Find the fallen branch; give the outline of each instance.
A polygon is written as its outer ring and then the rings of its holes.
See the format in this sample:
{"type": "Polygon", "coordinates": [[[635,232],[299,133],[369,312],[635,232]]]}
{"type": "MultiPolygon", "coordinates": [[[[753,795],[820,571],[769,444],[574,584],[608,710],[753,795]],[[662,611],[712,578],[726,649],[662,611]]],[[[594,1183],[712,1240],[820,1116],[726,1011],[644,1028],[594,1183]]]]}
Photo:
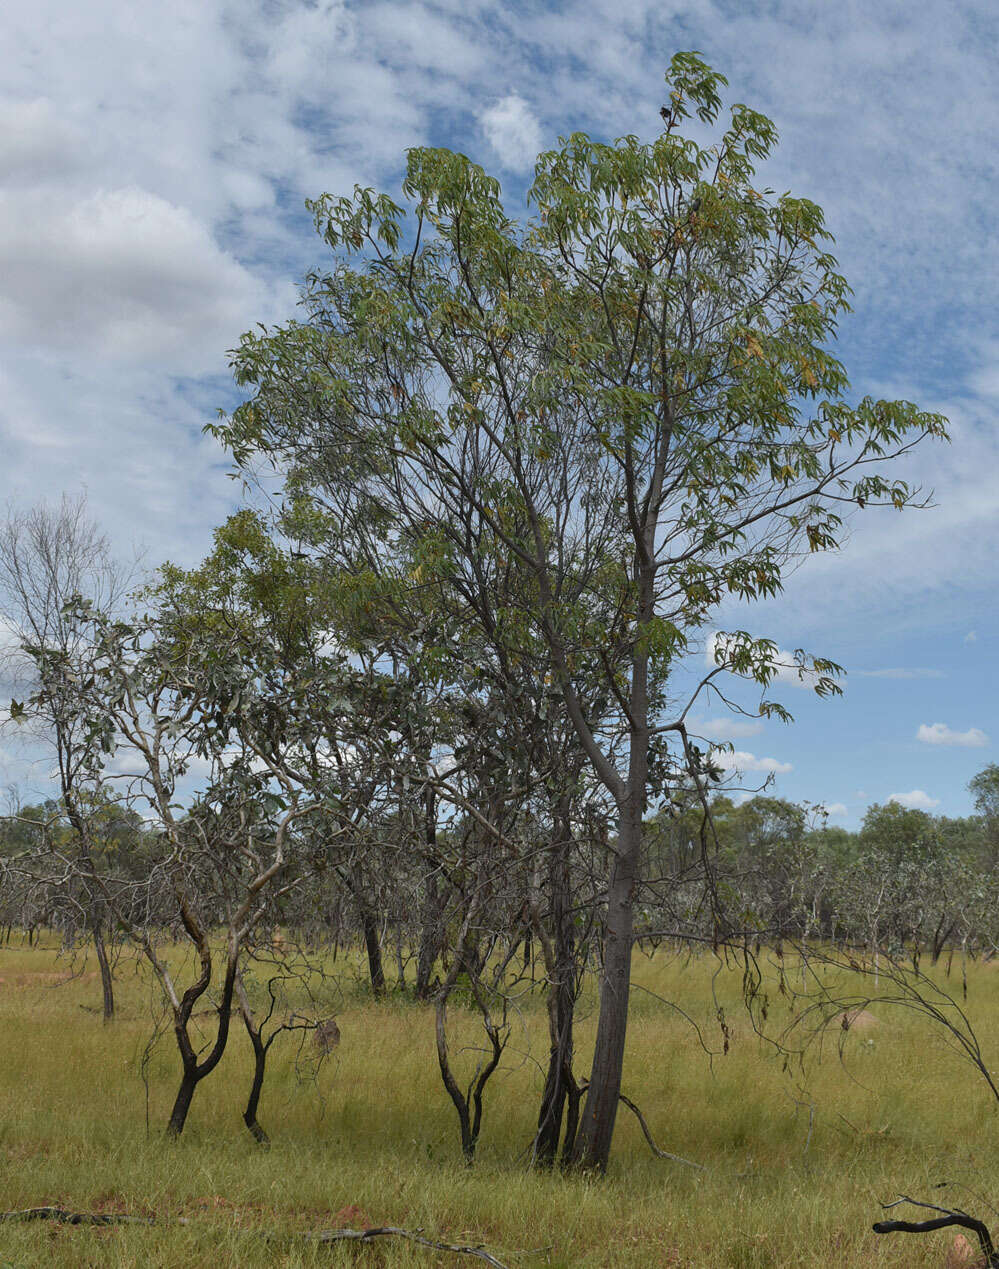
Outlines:
{"type": "Polygon", "coordinates": [[[481,1245],[471,1245],[449,1244],[432,1240],[422,1236],[422,1231],[409,1231],[394,1227],[377,1227],[364,1230],[344,1229],[324,1231],[317,1233],[304,1235],[308,1240],[329,1243],[340,1241],[369,1241],[382,1236],[393,1236],[400,1237],[431,1249],[473,1256],[485,1261],[496,1269],[509,1269],[503,1263],[483,1249],[481,1245]]]}
{"type": "MultiPolygon", "coordinates": [[[[301,1237],[308,1241],[323,1243],[346,1241],[368,1242],[383,1236],[399,1237],[431,1249],[476,1257],[497,1269],[510,1269],[480,1245],[451,1244],[425,1238],[421,1229],[410,1231],[395,1227],[377,1227],[361,1230],[348,1228],[288,1235],[249,1229],[241,1231],[269,1239],[280,1239],[301,1237]]],[[[72,1225],[107,1226],[121,1224],[139,1224],[143,1225],[166,1224],[188,1225],[188,1219],[182,1218],[172,1221],[158,1221],[154,1218],[125,1214],[76,1212],[54,1207],[47,1206],[0,1213],[0,1222],[51,1220],[72,1225]]]]}
{"type": "Polygon", "coordinates": [[[881,1205],[883,1210],[889,1210],[903,1203],[907,1203],[920,1208],[941,1213],[938,1217],[918,1222],[899,1220],[877,1221],[872,1227],[874,1232],[881,1234],[897,1232],[922,1233],[955,1226],[967,1229],[977,1235],[988,1269],[999,1269],[999,1254],[995,1251],[989,1231],[985,1224],[959,1209],[948,1209],[912,1199],[901,1195],[896,1201],[881,1205]]]}
{"type": "Polygon", "coordinates": [[[45,1206],[16,1211],[0,1212],[0,1222],[17,1221],[50,1220],[73,1225],[89,1225],[106,1226],[120,1224],[136,1224],[151,1225],[155,1223],[153,1218],[126,1214],[74,1212],[52,1206],[45,1206]]]}
{"type": "Polygon", "coordinates": [[[659,1148],[654,1139],[643,1115],[638,1106],[623,1094],[619,1094],[619,1100],[629,1108],[635,1115],[639,1122],[647,1143],[655,1156],[703,1171],[707,1170],[705,1166],[659,1148]]]}

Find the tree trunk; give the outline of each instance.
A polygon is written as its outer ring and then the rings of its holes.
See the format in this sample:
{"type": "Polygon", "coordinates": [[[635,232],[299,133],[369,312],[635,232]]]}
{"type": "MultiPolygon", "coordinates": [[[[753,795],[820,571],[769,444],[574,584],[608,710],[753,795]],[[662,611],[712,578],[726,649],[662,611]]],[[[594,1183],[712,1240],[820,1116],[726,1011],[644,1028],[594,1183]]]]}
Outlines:
{"type": "Polygon", "coordinates": [[[92,930],[93,941],[100,970],[103,998],[103,1020],[106,1024],[113,1019],[114,1011],[113,978],[100,921],[95,921],[92,930]]]}
{"type": "Polygon", "coordinates": [[[187,991],[175,1012],[174,1030],[182,1063],[183,1075],[167,1127],[167,1136],[177,1138],[183,1130],[196,1086],[213,1071],[223,1056],[228,1040],[233,997],[238,967],[235,950],[230,948],[218,1013],[218,1027],[215,1041],[207,1056],[200,1063],[188,1032],[188,1027],[194,1004],[203,996],[211,980],[211,959],[205,931],[194,923],[189,911],[184,908],[184,922],[190,936],[198,949],[202,964],[202,976],[187,991]]]}
{"type": "MultiPolygon", "coordinates": [[[[572,921],[569,858],[571,847],[571,829],[567,809],[556,820],[556,839],[550,856],[549,885],[552,924],[553,964],[551,971],[549,1016],[551,1045],[548,1070],[540,1107],[534,1153],[536,1163],[542,1167],[553,1167],[557,1155],[568,1093],[573,1080],[573,1028],[576,993],[575,933],[572,921]]],[[[566,1145],[571,1149],[573,1142],[567,1133],[566,1145]]]]}
{"type": "Polygon", "coordinates": [[[254,1073],[246,1106],[243,1113],[244,1123],[259,1145],[270,1146],[270,1139],[256,1118],[265,1075],[266,1061],[268,1046],[263,1043],[260,1033],[253,1023],[252,1016],[244,1012],[243,1017],[246,1030],[251,1042],[254,1054],[254,1073]]]}
{"type": "Polygon", "coordinates": [[[424,1001],[430,997],[433,971],[441,949],[442,935],[442,902],[438,882],[438,874],[436,828],[437,824],[436,797],[432,789],[427,789],[424,811],[424,826],[426,861],[419,944],[417,960],[415,992],[417,999],[424,1001]]]}
{"type": "Polygon", "coordinates": [[[579,1169],[606,1171],[620,1095],[629,1004],[635,893],[641,849],[643,796],[645,784],[644,778],[639,786],[631,780],[632,793],[621,808],[616,857],[612,870],[605,923],[605,940],[596,1043],[585,1105],[572,1155],[572,1164],[579,1169]]]}
{"type": "Polygon", "coordinates": [[[179,1137],[183,1130],[197,1084],[199,1081],[196,1069],[186,1069],[181,1082],[167,1126],[167,1135],[174,1138],[179,1137]]]}
{"type": "Polygon", "coordinates": [[[383,967],[379,926],[376,914],[365,904],[359,904],[361,921],[368,961],[372,990],[375,996],[384,996],[386,992],[386,981],[383,967]]]}
{"type": "Polygon", "coordinates": [[[238,977],[235,984],[235,994],[238,1000],[242,1019],[254,1053],[254,1073],[248,1099],[243,1115],[244,1122],[257,1143],[263,1146],[270,1146],[270,1139],[256,1118],[265,1075],[267,1053],[269,1046],[263,1042],[259,1028],[256,1023],[242,979],[238,977]]]}
{"type": "Polygon", "coordinates": [[[255,1067],[251,1090],[243,1116],[246,1126],[258,1144],[265,1146],[270,1145],[270,1139],[257,1120],[257,1112],[264,1079],[266,1052],[258,1034],[255,1038],[251,1032],[251,1039],[254,1047],[255,1067]]]}
{"type": "Polygon", "coordinates": [[[386,993],[386,982],[382,958],[378,913],[368,900],[363,876],[358,866],[354,865],[349,871],[342,876],[356,907],[364,939],[369,968],[369,975],[374,996],[381,997],[386,993]]]}

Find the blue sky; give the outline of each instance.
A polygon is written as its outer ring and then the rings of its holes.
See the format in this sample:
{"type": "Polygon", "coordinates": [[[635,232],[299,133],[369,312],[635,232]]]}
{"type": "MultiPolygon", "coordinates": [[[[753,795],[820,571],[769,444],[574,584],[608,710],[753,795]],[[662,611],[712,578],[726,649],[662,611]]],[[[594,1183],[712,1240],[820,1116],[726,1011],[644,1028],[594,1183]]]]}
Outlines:
{"type": "MultiPolygon", "coordinates": [[[[774,770],[777,793],[833,807],[832,821],[852,826],[869,803],[896,795],[945,815],[970,811],[965,782],[998,755],[996,597],[999,592],[999,343],[996,224],[999,10],[988,2],[738,3],[627,0],[544,3],[249,0],[176,0],[169,6],[111,0],[8,0],[0,15],[0,498],[21,505],[83,488],[123,557],[142,544],[148,561],[196,562],[233,504],[226,457],[200,431],[218,407],[233,403],[225,355],[245,328],[289,315],[300,275],[323,258],[302,201],[323,192],[349,192],[355,182],[396,190],[406,146],[437,143],[462,149],[499,176],[511,207],[519,207],[535,153],[569,130],[651,136],[657,126],[664,68],[677,49],[697,49],[730,80],[729,94],[774,118],[783,139],[765,180],[823,205],[855,302],[838,345],[858,395],[901,396],[950,416],[954,442],[916,455],[906,474],[936,491],[933,511],[861,516],[840,555],[805,561],[778,602],[723,614],[723,622],[841,661],[849,670],[845,699],[821,703],[791,684],[781,694],[799,721],[732,737],[748,781],[774,770]]],[[[22,758],[0,737],[0,782],[25,779],[22,758]]]]}

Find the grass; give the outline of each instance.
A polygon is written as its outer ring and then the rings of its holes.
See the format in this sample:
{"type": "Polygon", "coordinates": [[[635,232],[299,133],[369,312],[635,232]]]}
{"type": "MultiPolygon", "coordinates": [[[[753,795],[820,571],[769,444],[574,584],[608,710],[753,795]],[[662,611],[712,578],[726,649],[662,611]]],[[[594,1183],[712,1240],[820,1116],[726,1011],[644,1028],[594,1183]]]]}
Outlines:
{"type": "MultiPolygon", "coordinates": [[[[170,1146],[161,1137],[179,1072],[171,1035],[161,1040],[148,1065],[150,1133],[141,1068],[155,998],[139,966],[125,959],[119,967],[120,1018],[106,1028],[96,1013],[100,990],[91,966],[73,979],[54,945],[22,948],[15,939],[0,955],[0,1208],[11,1209],[50,1204],[78,1210],[128,1211],[186,1223],[100,1229],[39,1223],[0,1225],[0,1266],[46,1266],[471,1265],[479,1262],[387,1239],[367,1246],[310,1247],[294,1234],[342,1225],[398,1225],[444,1241],[482,1242],[510,1265],[530,1267],[669,1266],[728,1269],[801,1266],[942,1266],[953,1232],[880,1238],[869,1231],[880,1201],[903,1192],[965,1207],[990,1221],[989,1200],[999,1200],[997,1109],[980,1077],[963,1066],[928,1024],[910,1016],[879,1015],[876,1025],[850,1033],[843,1063],[833,1042],[802,1074],[760,1043],[740,1010],[738,973],[716,983],[730,1024],[731,1049],[708,1060],[686,1021],[645,992],[635,992],[624,1091],[642,1107],[661,1146],[707,1166],[704,1174],[651,1157],[633,1117],[622,1108],[610,1174],[604,1179],[535,1175],[524,1168],[547,1048],[542,1000],[523,1000],[503,1067],[488,1088],[479,1157],[473,1170],[461,1163],[456,1118],[437,1074],[431,1010],[397,997],[376,1004],[365,997],[349,964],[338,1014],[343,1043],[318,1072],[301,1067],[293,1037],[275,1043],[259,1116],[274,1141],[269,1152],[256,1148],[240,1119],[251,1070],[249,1046],[236,1030],[222,1065],[198,1090],[184,1138],[170,1146]]],[[[708,959],[690,961],[636,956],[635,981],[682,1005],[720,1051],[708,959]]],[[[999,970],[970,968],[968,1010],[987,1052],[999,1056],[999,970]]],[[[475,1018],[454,1013],[454,1051],[476,1039],[475,1018]]],[[[591,1004],[578,1030],[583,1072],[596,1021],[591,1004]]],[[[475,1056],[458,1056],[471,1073],[475,1056]]]]}

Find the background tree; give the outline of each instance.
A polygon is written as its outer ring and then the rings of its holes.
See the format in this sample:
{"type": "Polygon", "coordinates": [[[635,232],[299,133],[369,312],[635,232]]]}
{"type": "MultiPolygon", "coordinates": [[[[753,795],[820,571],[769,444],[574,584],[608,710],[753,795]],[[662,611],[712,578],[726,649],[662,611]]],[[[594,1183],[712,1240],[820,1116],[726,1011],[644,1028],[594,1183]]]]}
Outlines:
{"type": "Polygon", "coordinates": [[[32,698],[31,706],[12,698],[10,713],[15,724],[31,723],[31,732],[54,750],[60,799],[58,809],[71,835],[77,864],[74,903],[80,904],[101,972],[104,1021],[110,1021],[114,1012],[113,980],[108,942],[111,933],[96,877],[107,821],[104,799],[94,796],[94,781],[103,760],[89,740],[86,720],[79,711],[79,685],[88,674],[85,652],[66,607],[74,596],[81,596],[113,612],[123,599],[131,575],[113,560],[107,540],[87,512],[86,499],[64,496],[57,509],[42,504],[23,512],[11,509],[0,527],[0,615],[13,635],[14,647],[4,656],[3,673],[17,690],[32,698]]]}
{"type": "Polygon", "coordinates": [[[989,764],[969,782],[968,788],[973,797],[976,811],[982,817],[992,865],[999,861],[999,764],[989,764]]]}

